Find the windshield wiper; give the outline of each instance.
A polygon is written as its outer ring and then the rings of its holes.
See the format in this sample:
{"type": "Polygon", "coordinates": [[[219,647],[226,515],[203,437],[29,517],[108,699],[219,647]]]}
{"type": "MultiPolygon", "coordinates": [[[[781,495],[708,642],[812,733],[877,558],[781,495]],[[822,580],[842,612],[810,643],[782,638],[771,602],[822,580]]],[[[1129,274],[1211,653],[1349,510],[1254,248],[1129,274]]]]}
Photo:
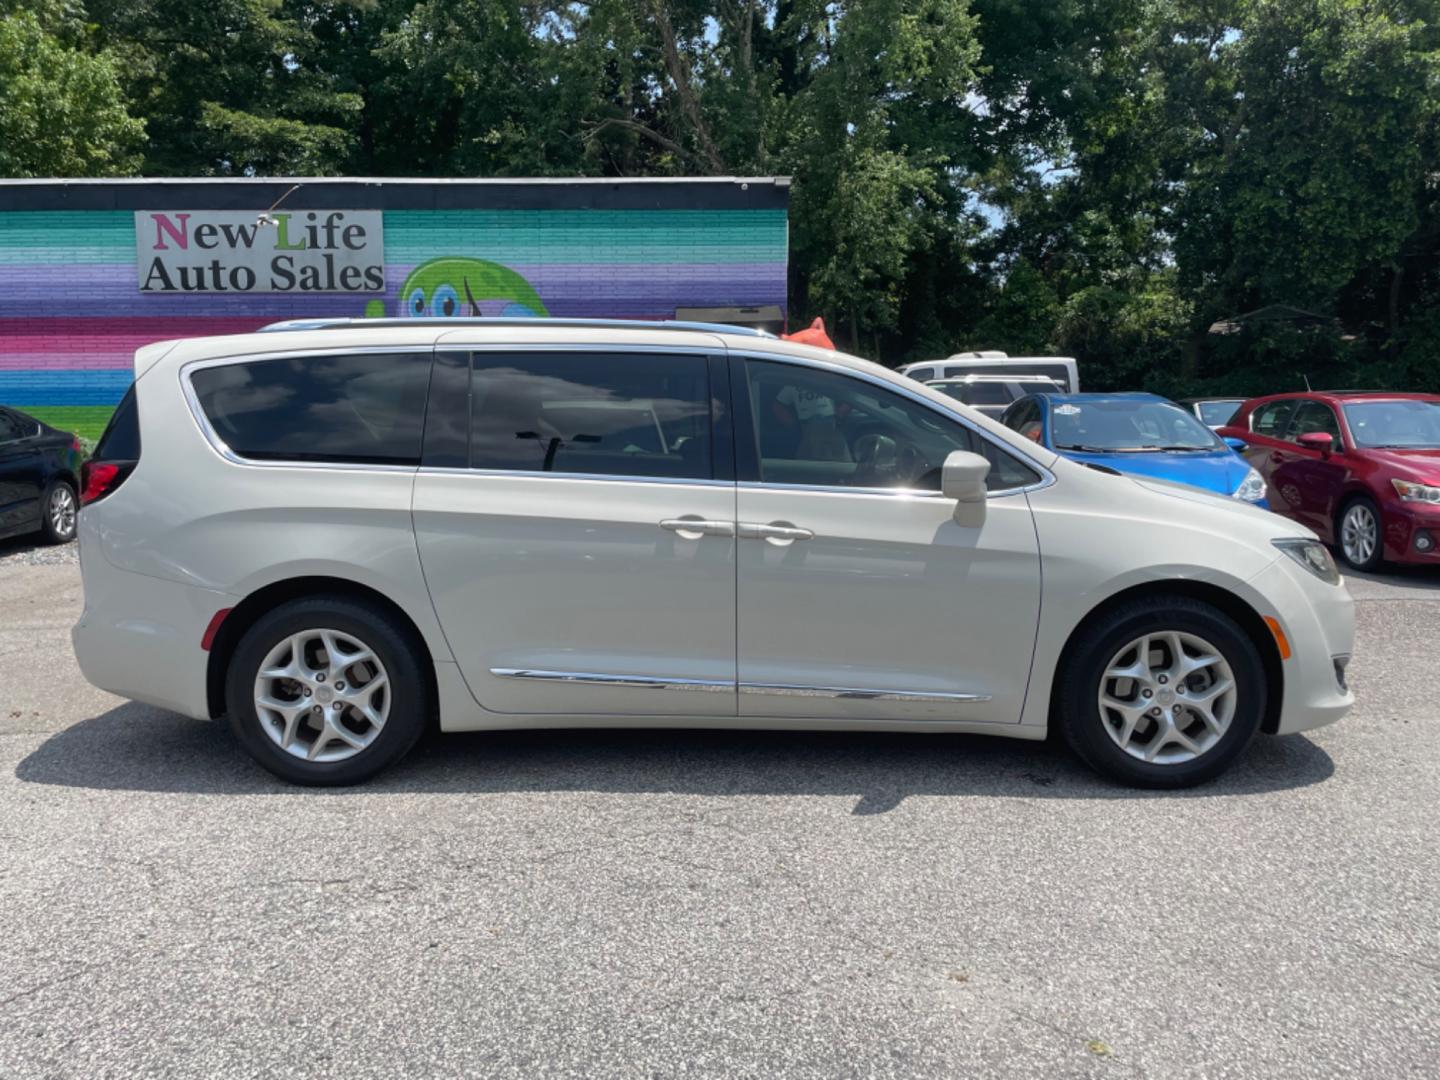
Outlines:
{"type": "Polygon", "coordinates": [[[1203,452],[1212,450],[1217,448],[1213,447],[1186,445],[1144,445],[1133,449],[1141,451],[1186,452],[1203,452]]]}
{"type": "Polygon", "coordinates": [[[1113,452],[1112,448],[1096,446],[1084,444],[1057,444],[1054,449],[1093,453],[1108,453],[1113,452]]]}

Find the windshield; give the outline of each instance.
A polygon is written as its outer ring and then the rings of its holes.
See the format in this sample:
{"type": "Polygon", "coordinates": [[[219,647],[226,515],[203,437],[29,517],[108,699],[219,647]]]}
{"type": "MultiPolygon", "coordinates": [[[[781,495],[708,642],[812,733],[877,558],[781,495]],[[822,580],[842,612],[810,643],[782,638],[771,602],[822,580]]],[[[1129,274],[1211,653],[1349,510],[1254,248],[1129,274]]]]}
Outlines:
{"type": "Polygon", "coordinates": [[[1008,405],[1013,399],[1010,389],[1004,382],[990,382],[988,383],[940,383],[932,385],[946,395],[970,405],[1008,405]]]}
{"type": "Polygon", "coordinates": [[[1408,400],[1347,403],[1343,406],[1353,439],[1357,447],[1380,448],[1384,447],[1433,449],[1440,448],[1440,401],[1408,400]]]}
{"type": "Polygon", "coordinates": [[[1229,400],[1204,401],[1197,403],[1198,411],[1202,422],[1211,427],[1227,425],[1243,402],[1238,400],[1229,400]]]}
{"type": "Polygon", "coordinates": [[[1051,421],[1054,448],[1103,452],[1150,451],[1161,450],[1210,451],[1223,446],[1213,432],[1202,424],[1190,413],[1175,405],[1158,401],[1091,400],[1059,402],[1052,410],[1051,421]]]}

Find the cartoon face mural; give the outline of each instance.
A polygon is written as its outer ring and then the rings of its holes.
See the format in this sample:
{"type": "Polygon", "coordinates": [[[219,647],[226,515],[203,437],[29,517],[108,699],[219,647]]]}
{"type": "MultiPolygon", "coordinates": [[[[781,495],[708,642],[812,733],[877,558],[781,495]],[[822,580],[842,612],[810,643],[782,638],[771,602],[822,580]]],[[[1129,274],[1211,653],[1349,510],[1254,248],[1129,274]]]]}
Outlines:
{"type": "Polygon", "coordinates": [[[415,268],[402,285],[399,298],[401,313],[408,317],[510,316],[515,317],[548,317],[549,313],[535,289],[518,273],[492,261],[451,256],[434,259],[415,268]]]}

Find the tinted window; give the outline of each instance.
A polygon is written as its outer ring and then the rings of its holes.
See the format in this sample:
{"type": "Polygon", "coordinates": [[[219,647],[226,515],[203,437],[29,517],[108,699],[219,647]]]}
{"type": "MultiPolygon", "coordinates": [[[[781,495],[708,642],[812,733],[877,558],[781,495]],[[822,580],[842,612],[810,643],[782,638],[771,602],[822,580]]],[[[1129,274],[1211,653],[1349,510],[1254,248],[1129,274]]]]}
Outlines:
{"type": "Polygon", "coordinates": [[[1015,398],[1009,385],[999,382],[978,382],[976,383],[944,383],[936,384],[935,388],[953,398],[970,405],[1007,405],[1015,398]]]}
{"type": "Polygon", "coordinates": [[[707,361],[704,356],[663,354],[513,354],[478,352],[473,355],[470,460],[473,468],[591,474],[703,479],[712,477],[710,426],[711,408],[707,361]]]}
{"type": "Polygon", "coordinates": [[[135,391],[133,384],[127,391],[113,414],[94,452],[94,459],[102,461],[137,461],[140,456],[140,434],[135,391]]]}
{"type": "Polygon", "coordinates": [[[906,374],[913,379],[924,381],[935,377],[936,368],[931,367],[910,369],[906,374]]]}
{"type": "Polygon", "coordinates": [[[1209,426],[1214,427],[1224,426],[1229,423],[1243,402],[1239,400],[1229,400],[1227,401],[1207,401],[1197,403],[1197,409],[1200,419],[1209,426]]]}
{"type": "Polygon", "coordinates": [[[1255,434],[1276,439],[1282,438],[1290,417],[1297,404],[1293,399],[1270,403],[1256,409],[1251,418],[1251,429],[1255,434]]]}
{"type": "Polygon", "coordinates": [[[1052,380],[1062,387],[1070,388],[1070,374],[1068,366],[1063,364],[1047,363],[1007,362],[1002,365],[954,363],[944,365],[943,374],[946,378],[960,377],[969,374],[994,375],[1034,375],[1043,376],[1052,380]]]}
{"type": "Polygon", "coordinates": [[[987,482],[992,491],[1037,483],[1039,474],[961,424],[926,406],[862,380],[830,372],[788,364],[747,361],[761,482],[768,483],[939,491],[943,459],[955,449],[982,453],[993,463],[987,482]]]}
{"type": "Polygon", "coordinates": [[[1311,433],[1323,433],[1331,435],[1337,446],[1341,439],[1338,422],[1332,409],[1323,403],[1312,401],[1302,401],[1296,410],[1287,435],[1291,441],[1297,440],[1300,435],[1311,433]]]}
{"type": "Polygon", "coordinates": [[[1056,402],[1051,411],[1052,444],[1056,450],[1109,451],[1173,449],[1184,450],[1212,450],[1219,445],[1216,435],[1189,412],[1168,402],[1128,399],[1098,399],[1069,398],[1056,402]]]}
{"type": "Polygon", "coordinates": [[[431,360],[429,354],[379,353],[371,354],[279,358],[196,370],[190,378],[201,407],[220,439],[241,457],[262,460],[405,465],[418,464],[431,360]]]}
{"type": "Polygon", "coordinates": [[[1427,449],[1440,448],[1440,401],[1414,400],[1402,400],[1346,403],[1344,407],[1352,436],[1357,446],[1367,447],[1422,448],[1427,449]]]}
{"type": "Polygon", "coordinates": [[[0,410],[0,444],[13,441],[22,437],[21,426],[16,417],[6,410],[0,410]]]}
{"type": "Polygon", "coordinates": [[[1007,426],[1036,442],[1040,441],[1043,428],[1038,401],[1032,398],[1022,398],[1005,414],[1003,421],[1007,426]]]}

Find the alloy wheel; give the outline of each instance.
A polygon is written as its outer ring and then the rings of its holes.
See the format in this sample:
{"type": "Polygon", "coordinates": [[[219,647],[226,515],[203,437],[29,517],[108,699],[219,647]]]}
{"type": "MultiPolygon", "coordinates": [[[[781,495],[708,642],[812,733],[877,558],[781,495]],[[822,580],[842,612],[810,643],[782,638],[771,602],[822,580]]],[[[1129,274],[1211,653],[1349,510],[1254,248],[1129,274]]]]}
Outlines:
{"type": "Polygon", "coordinates": [[[49,499],[48,514],[51,527],[55,535],[62,539],[67,539],[74,535],[76,519],[76,502],[74,493],[68,485],[59,482],[54,488],[49,499]]]}
{"type": "Polygon", "coordinates": [[[1146,634],[1129,642],[1112,656],[1101,679],[1097,701],[1103,726],[1115,745],[1132,757],[1150,764],[1173,765],[1195,760],[1215,747],[1228,731],[1236,712],[1236,681],[1229,663],[1211,643],[1194,634],[1170,631],[1146,634]]]}
{"type": "Polygon", "coordinates": [[[1363,566],[1371,561],[1376,551],[1378,542],[1378,523],[1370,507],[1361,501],[1348,508],[1342,521],[1341,542],[1343,551],[1348,561],[1357,566],[1363,566]]]}
{"type": "Polygon", "coordinates": [[[254,685],[254,704],[262,731],[282,750],[305,761],[326,763],[346,760],[365,750],[378,738],[389,714],[391,701],[389,677],[375,650],[354,635],[324,628],[303,630],[286,637],[271,649],[261,664],[254,685]]]}

